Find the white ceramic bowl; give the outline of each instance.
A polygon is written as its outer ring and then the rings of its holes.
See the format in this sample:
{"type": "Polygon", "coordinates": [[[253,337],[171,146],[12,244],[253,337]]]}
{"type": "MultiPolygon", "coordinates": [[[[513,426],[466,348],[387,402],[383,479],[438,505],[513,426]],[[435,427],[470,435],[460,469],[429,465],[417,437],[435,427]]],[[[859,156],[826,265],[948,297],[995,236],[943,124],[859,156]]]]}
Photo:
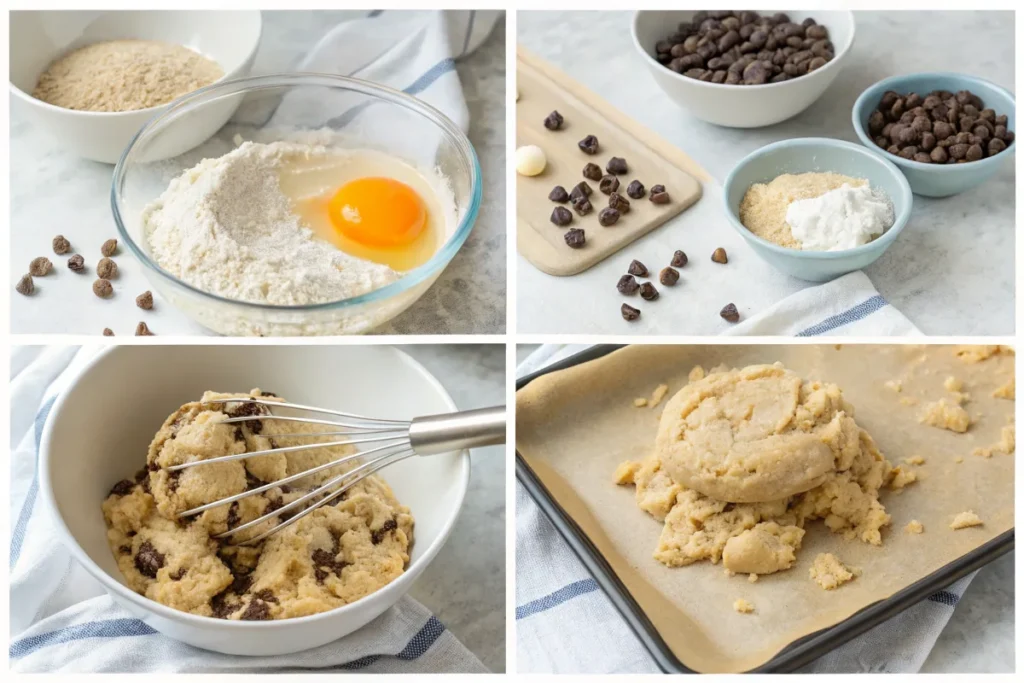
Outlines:
{"type": "MultiPolygon", "coordinates": [[[[19,107],[23,115],[44,129],[66,149],[84,158],[111,164],[116,163],[136,132],[154,115],[166,109],[168,105],[127,112],[93,112],[72,110],[48,104],[30,96],[40,76],[49,64],[70,51],[93,43],[117,39],[157,40],[184,45],[216,61],[226,73],[218,82],[248,75],[259,44],[262,25],[260,11],[14,11],[10,13],[10,86],[13,106],[19,107]]],[[[229,119],[234,109],[209,110],[210,118],[194,121],[195,127],[210,136],[229,119]]],[[[182,144],[198,144],[185,140],[182,144]]]]}
{"type": "MultiPolygon", "coordinates": [[[[849,11],[786,11],[792,21],[798,23],[811,16],[829,30],[829,37],[835,48],[834,58],[824,66],[806,75],[779,83],[743,86],[718,84],[696,80],[674,72],[655,60],[655,45],[675,30],[677,25],[690,19],[695,11],[635,11],[632,24],[632,35],[635,48],[657,84],[673,101],[699,119],[724,127],[753,128],[772,125],[788,119],[802,112],[821,96],[837,76],[847,58],[854,39],[855,27],[853,13],[849,11]]],[[[760,10],[761,15],[770,15],[780,10],[760,10]]]]}
{"type": "Polygon", "coordinates": [[[382,417],[407,418],[457,409],[439,382],[406,354],[386,346],[167,346],[133,345],[110,347],[95,357],[69,384],[56,401],[42,433],[40,449],[41,496],[62,542],[120,605],[159,632],[198,647],[229,654],[270,655],[291,653],[320,646],[353,632],[382,613],[403,595],[440,550],[456,520],[469,480],[469,455],[465,452],[407,459],[381,472],[401,502],[409,506],[415,520],[414,543],[407,572],[382,589],[342,608],[306,617],[268,622],[229,621],[192,615],[166,607],[132,591],[124,584],[105,537],[105,525],[100,506],[114,483],[140,468],[152,437],[168,414],[206,390],[243,391],[256,387],[277,393],[293,401],[382,417]]]}

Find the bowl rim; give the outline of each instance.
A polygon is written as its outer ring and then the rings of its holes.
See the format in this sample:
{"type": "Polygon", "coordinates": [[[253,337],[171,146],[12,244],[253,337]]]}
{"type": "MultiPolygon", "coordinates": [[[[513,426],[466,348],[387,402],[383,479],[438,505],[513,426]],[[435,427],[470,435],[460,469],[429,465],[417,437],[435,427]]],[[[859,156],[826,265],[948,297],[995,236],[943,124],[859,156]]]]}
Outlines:
{"type": "MultiPolygon", "coordinates": [[[[453,514],[447,519],[434,540],[417,560],[412,560],[400,576],[379,589],[345,605],[307,616],[265,621],[238,621],[198,615],[174,609],[136,593],[98,566],[85,551],[67,527],[56,503],[50,473],[50,443],[53,427],[73,387],[101,361],[111,354],[135,345],[123,346],[114,345],[102,349],[76,371],[58,395],[46,419],[39,443],[39,490],[44,504],[55,526],[59,539],[77,562],[110,593],[160,617],[201,627],[217,624],[229,629],[248,630],[263,630],[327,620],[341,612],[354,612],[371,599],[378,598],[387,591],[404,594],[419,575],[434,559],[449,537],[461,513],[470,480],[471,460],[467,449],[456,452],[459,469],[457,498],[453,514]]],[[[452,411],[458,410],[457,405],[439,380],[420,363],[401,349],[387,345],[379,348],[387,348],[428,381],[452,411]]]]}
{"type": "MultiPolygon", "coordinates": [[[[90,118],[113,120],[117,118],[125,118],[143,115],[148,117],[172,105],[176,100],[149,107],[119,112],[108,112],[71,109],[54,105],[34,97],[9,81],[9,91],[23,101],[50,111],[90,118]]],[[[244,59],[231,71],[224,74],[206,87],[217,85],[236,78],[241,73],[247,71],[261,43],[264,28],[262,12],[258,10],[237,10],[243,14],[256,15],[256,35],[244,59]]],[[[103,14],[130,12],[140,13],[147,10],[118,10],[103,10],[103,14]]],[[[194,11],[168,9],[159,11],[175,12],[194,11]]],[[[45,12],[45,10],[23,10],[27,12],[45,12]]]]}
{"type": "MultiPolygon", "coordinates": [[[[895,240],[908,222],[912,212],[913,196],[909,183],[903,173],[894,164],[856,143],[828,138],[793,138],[770,143],[743,157],[729,173],[723,185],[722,202],[731,225],[745,240],[750,241],[778,255],[813,260],[833,260],[866,254],[885,249],[895,240]],[[882,235],[867,243],[850,249],[834,251],[804,251],[781,246],[757,236],[744,226],[729,205],[730,188],[735,185],[738,172],[752,161],[788,147],[832,147],[863,155],[884,167],[896,180],[905,198],[905,208],[895,212],[893,224],[882,235]]],[[[889,197],[895,209],[897,198],[889,197]]]]}
{"type": "Polygon", "coordinates": [[[877,146],[864,128],[861,122],[861,114],[868,105],[868,100],[877,93],[889,89],[896,90],[892,86],[910,79],[926,77],[940,79],[962,79],[981,84],[998,92],[1012,103],[1015,116],[1015,97],[1009,90],[991,81],[969,74],[947,71],[925,71],[887,77],[867,87],[856,99],[851,111],[852,124],[857,135],[862,144],[874,153],[881,156],[899,166],[915,169],[927,169],[937,173],[965,173],[972,169],[979,170],[988,166],[1002,163],[1004,154],[1015,152],[1015,138],[1002,153],[966,164],[929,164],[903,158],[877,146]]]}
{"type": "MultiPolygon", "coordinates": [[[[652,57],[640,43],[637,32],[637,26],[641,15],[654,11],[664,11],[662,10],[634,10],[631,25],[631,36],[634,47],[641,55],[649,67],[655,67],[677,82],[681,82],[698,87],[706,87],[713,90],[739,92],[736,85],[712,83],[689,78],[667,68],[652,57]]],[[[842,13],[846,16],[850,30],[850,36],[847,45],[822,67],[803,76],[776,83],[768,83],[757,85],[742,85],[742,92],[758,92],[765,89],[787,87],[811,74],[824,74],[840,68],[840,63],[853,47],[856,37],[856,21],[852,10],[832,10],[826,9],[825,11],[842,13]]],[[[664,10],[671,11],[693,11],[691,10],[664,10]]]]}
{"type": "Polygon", "coordinates": [[[474,147],[464,132],[441,111],[414,96],[395,89],[365,80],[332,74],[309,72],[289,72],[228,80],[207,86],[174,100],[168,108],[149,119],[136,133],[123,152],[114,169],[110,193],[110,204],[118,232],[133,254],[150,270],[200,298],[231,306],[271,313],[286,313],[332,311],[385,300],[405,292],[440,272],[462,247],[475,224],[482,202],[482,170],[474,147]],[[126,163],[130,154],[142,135],[168,118],[190,110],[193,106],[230,95],[241,95],[259,90],[305,85],[342,87],[406,108],[433,122],[459,149],[470,170],[470,202],[454,231],[426,263],[403,273],[396,281],[357,296],[321,303],[297,305],[272,304],[232,299],[203,290],[171,274],[153,260],[128,232],[119,209],[119,187],[127,171],[126,163]]]}

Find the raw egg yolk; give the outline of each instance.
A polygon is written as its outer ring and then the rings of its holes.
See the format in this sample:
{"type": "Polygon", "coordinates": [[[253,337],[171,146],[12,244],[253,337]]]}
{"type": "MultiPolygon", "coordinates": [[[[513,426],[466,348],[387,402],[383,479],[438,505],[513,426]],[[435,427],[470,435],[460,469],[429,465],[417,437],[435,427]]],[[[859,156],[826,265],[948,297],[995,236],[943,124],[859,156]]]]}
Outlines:
{"type": "Polygon", "coordinates": [[[342,235],[362,245],[381,248],[396,248],[409,244],[421,234],[426,224],[426,211],[423,201],[411,187],[394,179],[379,177],[368,177],[351,181],[341,186],[329,201],[328,210],[331,222],[342,235]]]}

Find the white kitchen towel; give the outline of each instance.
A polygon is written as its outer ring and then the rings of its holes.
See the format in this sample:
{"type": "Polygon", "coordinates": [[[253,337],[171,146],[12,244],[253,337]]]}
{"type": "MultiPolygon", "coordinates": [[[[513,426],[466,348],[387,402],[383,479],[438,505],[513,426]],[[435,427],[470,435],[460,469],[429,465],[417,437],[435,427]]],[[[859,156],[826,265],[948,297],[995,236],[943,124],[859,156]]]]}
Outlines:
{"type": "MultiPolygon", "coordinates": [[[[516,485],[516,620],[517,671],[524,673],[636,673],[660,671],[657,664],[599,587],[595,580],[518,481],[516,485]]],[[[976,571],[801,669],[816,673],[917,672],[923,663],[976,571]]],[[[585,349],[586,345],[543,345],[523,361],[516,370],[520,377],[585,349]]]]}
{"type": "Polygon", "coordinates": [[[95,354],[96,348],[54,347],[16,347],[12,352],[10,391],[11,407],[11,465],[10,510],[12,523],[10,558],[10,667],[15,672],[203,672],[210,673],[330,671],[354,671],[387,673],[486,672],[482,664],[426,608],[408,596],[357,632],[315,649],[291,655],[244,657],[218,654],[184,644],[160,634],[113,602],[99,583],[73,560],[70,554],[56,539],[53,523],[39,501],[37,470],[39,438],[53,402],[70,377],[95,354]]]}

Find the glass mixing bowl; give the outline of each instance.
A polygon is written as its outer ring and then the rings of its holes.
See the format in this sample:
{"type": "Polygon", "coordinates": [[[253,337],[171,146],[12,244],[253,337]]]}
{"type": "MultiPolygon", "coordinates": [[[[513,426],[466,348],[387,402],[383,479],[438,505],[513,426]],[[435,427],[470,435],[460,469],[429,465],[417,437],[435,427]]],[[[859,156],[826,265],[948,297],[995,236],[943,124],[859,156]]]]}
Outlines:
{"type": "Polygon", "coordinates": [[[220,334],[254,336],[334,335],[364,333],[398,315],[420,297],[438,277],[468,237],[478,214],[482,195],[479,163],[471,143],[452,121],[431,106],[410,95],[368,82],[335,75],[296,73],[238,79],[215,84],[180,98],[167,110],[150,120],[134,137],[115,168],[111,196],[112,212],[122,241],[144,266],[148,279],[161,296],[202,325],[220,334]],[[264,304],[230,299],[204,291],[169,273],[155,262],[143,232],[141,212],[167,188],[171,180],[203,159],[222,156],[245,140],[267,143],[321,130],[337,146],[382,151],[424,170],[435,169],[448,183],[455,202],[456,226],[446,226],[446,235],[437,251],[425,264],[404,273],[397,281],[362,295],[332,302],[297,306],[264,304]],[[237,110],[228,123],[211,135],[210,122],[234,106],[237,110]]]}

